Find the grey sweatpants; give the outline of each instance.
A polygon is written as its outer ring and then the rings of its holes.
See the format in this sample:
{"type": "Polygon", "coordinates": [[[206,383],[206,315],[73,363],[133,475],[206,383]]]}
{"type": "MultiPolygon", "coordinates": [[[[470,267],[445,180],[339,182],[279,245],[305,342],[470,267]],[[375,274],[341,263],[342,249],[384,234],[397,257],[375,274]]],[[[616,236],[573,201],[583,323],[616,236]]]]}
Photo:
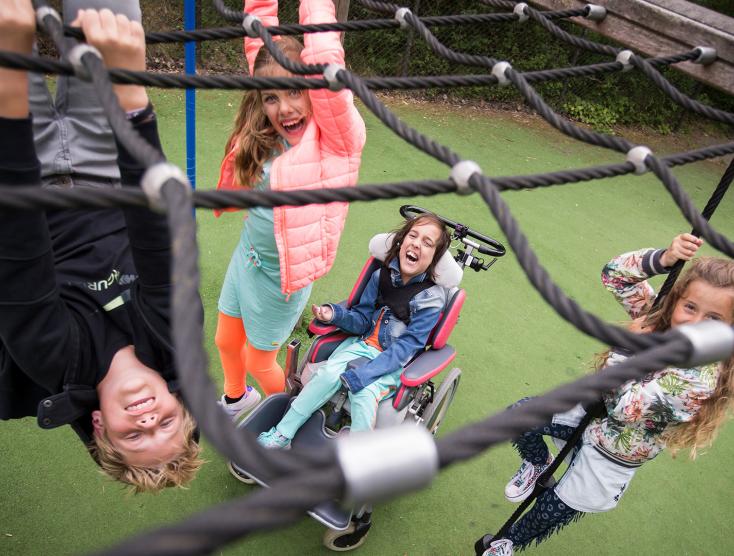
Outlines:
{"type": "MultiPolygon", "coordinates": [[[[88,82],[69,76],[58,76],[55,97],[51,94],[44,74],[30,73],[29,98],[33,122],[33,129],[36,152],[41,164],[41,172],[45,184],[52,185],[69,186],[76,181],[93,183],[97,178],[100,184],[119,182],[120,176],[117,164],[117,152],[112,133],[93,86],[88,82]]],[[[100,9],[107,8],[137,21],[141,20],[139,0],[63,0],[63,21],[68,24],[74,20],[79,9],[88,8],[100,9]]]]}

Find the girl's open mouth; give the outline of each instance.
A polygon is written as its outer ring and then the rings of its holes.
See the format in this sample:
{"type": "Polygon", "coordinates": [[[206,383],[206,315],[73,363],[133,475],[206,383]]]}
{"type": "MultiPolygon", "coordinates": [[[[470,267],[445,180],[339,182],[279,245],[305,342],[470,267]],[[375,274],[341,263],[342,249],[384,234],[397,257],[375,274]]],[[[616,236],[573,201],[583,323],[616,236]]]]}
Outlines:
{"type": "Polygon", "coordinates": [[[291,134],[296,133],[302,130],[305,125],[305,118],[301,118],[297,120],[292,120],[281,122],[281,124],[286,132],[291,134]]]}

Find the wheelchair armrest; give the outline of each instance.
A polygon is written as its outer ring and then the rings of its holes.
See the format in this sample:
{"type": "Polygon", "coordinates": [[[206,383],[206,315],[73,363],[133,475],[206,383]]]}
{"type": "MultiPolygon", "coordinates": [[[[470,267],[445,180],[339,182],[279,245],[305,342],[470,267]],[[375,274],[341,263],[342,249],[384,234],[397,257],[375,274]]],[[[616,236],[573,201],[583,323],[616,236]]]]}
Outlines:
{"type": "Polygon", "coordinates": [[[453,347],[448,345],[438,350],[430,350],[422,353],[406,366],[401,376],[401,382],[406,386],[413,387],[424,383],[434,376],[438,374],[452,362],[456,354],[453,347]]]}
{"type": "MultiPolygon", "coordinates": [[[[312,337],[315,336],[320,336],[338,330],[338,326],[318,320],[314,318],[310,322],[307,331],[308,335],[312,337]]],[[[347,301],[342,301],[336,304],[346,308],[347,301]]]]}

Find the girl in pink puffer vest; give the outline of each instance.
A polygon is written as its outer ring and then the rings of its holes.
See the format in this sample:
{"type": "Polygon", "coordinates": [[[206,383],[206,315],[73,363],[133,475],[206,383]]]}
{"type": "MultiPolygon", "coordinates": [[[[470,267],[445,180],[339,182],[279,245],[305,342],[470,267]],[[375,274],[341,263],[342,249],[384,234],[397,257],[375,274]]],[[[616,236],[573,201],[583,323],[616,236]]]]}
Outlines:
{"type": "MultiPolygon", "coordinates": [[[[216,338],[225,378],[224,391],[220,404],[236,420],[257,405],[261,395],[246,384],[246,374],[252,374],[266,395],[284,390],[284,374],[276,360],[277,352],[292,331],[308,300],[313,281],[327,273],[333,264],[348,208],[347,202],[299,207],[254,208],[249,211],[240,240],[230,262],[220,296],[216,338]]],[[[308,91],[290,90],[249,91],[244,95],[221,169],[218,189],[248,188],[282,190],[349,186],[356,184],[366,134],[364,122],[354,106],[352,92],[346,89],[336,92],[324,89],[308,91]]],[[[291,37],[276,37],[276,44],[288,58],[308,64],[344,64],[344,53],[338,32],[305,34],[303,46],[291,37]]],[[[292,75],[275,61],[260,39],[245,38],[245,50],[251,75],[287,78],[292,75]]],[[[335,22],[335,9],[331,0],[301,0],[299,14],[301,24],[335,22]]],[[[277,25],[277,0],[245,0],[245,12],[259,17],[265,26],[277,25]]]]}

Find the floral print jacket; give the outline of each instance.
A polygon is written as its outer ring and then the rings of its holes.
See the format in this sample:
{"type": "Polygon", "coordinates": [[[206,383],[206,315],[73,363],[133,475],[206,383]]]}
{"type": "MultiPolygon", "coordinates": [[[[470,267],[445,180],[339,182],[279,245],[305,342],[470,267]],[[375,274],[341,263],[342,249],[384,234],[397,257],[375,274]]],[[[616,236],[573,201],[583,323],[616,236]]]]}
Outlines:
{"type": "MultiPolygon", "coordinates": [[[[641,380],[630,380],[614,391],[603,395],[608,414],[607,418],[594,420],[587,429],[584,437],[606,456],[622,464],[636,466],[654,458],[665,446],[662,435],[668,426],[692,420],[703,402],[714,393],[719,371],[718,362],[688,369],[669,368],[649,374],[641,380]]],[[[668,272],[659,262],[664,250],[643,249],[618,256],[607,264],[602,271],[602,281],[633,319],[642,315],[650,308],[655,297],[654,289],[645,281],[648,277],[668,272]]],[[[625,359],[626,355],[612,351],[606,365],[613,365],[625,359]]]]}

